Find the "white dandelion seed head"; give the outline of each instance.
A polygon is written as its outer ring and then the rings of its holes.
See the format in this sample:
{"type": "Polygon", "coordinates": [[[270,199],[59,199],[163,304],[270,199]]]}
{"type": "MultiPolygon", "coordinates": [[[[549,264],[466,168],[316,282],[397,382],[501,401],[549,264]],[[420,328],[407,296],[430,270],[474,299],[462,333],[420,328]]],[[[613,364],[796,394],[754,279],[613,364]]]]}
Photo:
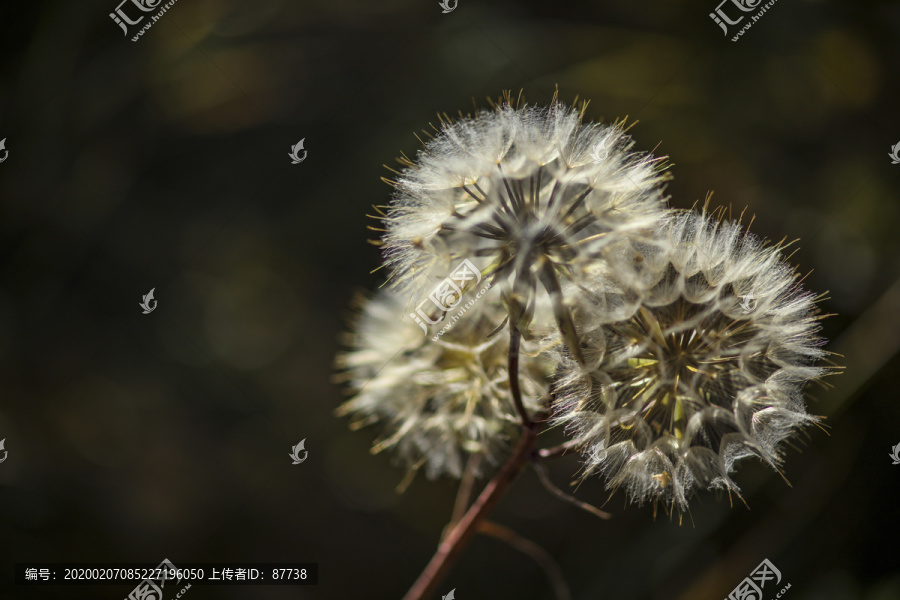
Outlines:
{"type": "Polygon", "coordinates": [[[574,309],[585,361],[574,361],[558,334],[553,347],[559,363],[553,421],[566,427],[582,444],[585,462],[584,477],[596,471],[605,476],[609,489],[622,488],[634,503],[649,501],[685,509],[694,486],[740,491],[729,475],[738,459],[754,454],[777,469],[781,461],[780,444],[800,427],[818,420],[807,413],[801,391],[804,384],[823,375],[826,370],[816,364],[824,354],[814,296],[800,287],[796,273],[784,261],[778,246],[767,245],[737,225],[692,212],[673,213],[658,229],[652,241],[625,241],[617,247],[617,256],[584,282],[593,300],[574,309]],[[741,301],[750,294],[756,299],[752,305],[741,301]]]}
{"type": "MultiPolygon", "coordinates": [[[[349,340],[350,349],[338,356],[338,365],[355,395],[338,409],[338,415],[352,415],[354,428],[379,423],[384,431],[373,447],[373,453],[391,449],[401,464],[414,471],[423,467],[429,480],[444,475],[460,478],[469,454],[482,453],[492,464],[502,455],[518,429],[518,418],[509,392],[508,371],[508,337],[501,334],[488,337],[501,310],[496,298],[482,297],[461,315],[450,313],[426,334],[409,315],[410,309],[406,297],[388,289],[384,289],[363,305],[349,340]],[[436,333],[449,322],[453,325],[435,341],[436,333]]],[[[523,364],[522,381],[523,402],[531,411],[537,410],[552,368],[534,359],[523,364]]]]}
{"type": "Polygon", "coordinates": [[[634,144],[621,125],[583,124],[581,111],[554,100],[549,107],[514,107],[508,102],[454,122],[446,121],[405,170],[392,182],[396,191],[385,217],[384,256],[394,287],[422,298],[463,259],[468,259],[503,288],[504,297],[516,326],[525,332],[533,318],[533,304],[551,302],[558,323],[567,320],[561,289],[565,280],[578,279],[580,270],[602,259],[610,244],[653,227],[666,212],[662,184],[666,177],[659,158],[629,151],[634,144]],[[597,161],[598,144],[609,152],[597,161]],[[538,292],[548,297],[537,301],[538,292]]]}

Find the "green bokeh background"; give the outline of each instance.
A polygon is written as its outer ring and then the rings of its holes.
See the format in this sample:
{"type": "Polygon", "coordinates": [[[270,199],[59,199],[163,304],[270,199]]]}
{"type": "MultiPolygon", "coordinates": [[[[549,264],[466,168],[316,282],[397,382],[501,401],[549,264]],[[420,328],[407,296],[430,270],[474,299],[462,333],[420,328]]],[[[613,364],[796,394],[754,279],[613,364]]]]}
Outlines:
{"type": "MultiPolygon", "coordinates": [[[[523,2],[463,0],[446,15],[436,1],[180,0],[135,44],[110,20],[116,0],[9,2],[0,7],[0,132],[10,156],[0,166],[0,436],[10,454],[0,466],[0,598],[124,599],[131,587],[13,587],[13,563],[32,561],[202,562],[221,561],[299,561],[320,563],[318,587],[192,587],[186,599],[391,599],[401,597],[430,557],[453,505],[454,482],[417,479],[403,496],[393,491],[404,473],[367,451],[377,431],[352,432],[332,414],[344,393],[330,378],[352,292],[380,285],[379,252],[367,243],[370,205],[386,203],[391,189],[379,180],[400,153],[415,154],[417,132],[443,112],[466,111],[509,88],[545,105],[558,85],[561,99],[589,98],[588,120],[634,119],[637,148],[670,156],[674,178],[668,187],[673,206],[689,207],[714,191],[712,204],[756,216],[751,231],[775,240],[800,238],[792,258],[812,290],[828,293],[824,330],[846,371],[809,391],[811,412],[827,416],[828,433],[813,429],[788,452],[785,473],[792,487],[763,465],[745,460],[736,475],[750,509],[709,492],[700,494],[682,524],[614,497],[604,506],[616,516],[603,522],[553,498],[526,471],[492,516],[542,546],[559,562],[576,599],[722,599],[765,557],[781,570],[791,600],[887,600],[900,598],[897,558],[899,469],[887,455],[900,438],[897,372],[900,367],[900,169],[887,155],[900,138],[900,3],[779,1],[735,44],[708,18],[716,1],[523,2]],[[292,467],[289,448],[305,437],[310,459],[292,467]],[[137,304],[154,287],[159,308],[143,316],[137,304]],[[293,166],[286,154],[303,137],[308,156],[293,166]]],[[[550,599],[546,576],[529,558],[492,538],[478,537],[440,589],[461,599],[550,599]]],[[[552,464],[552,478],[564,488],[578,470],[571,456],[552,464]]],[[[608,497],[597,480],[580,487],[578,497],[601,505],[608,497]]]]}

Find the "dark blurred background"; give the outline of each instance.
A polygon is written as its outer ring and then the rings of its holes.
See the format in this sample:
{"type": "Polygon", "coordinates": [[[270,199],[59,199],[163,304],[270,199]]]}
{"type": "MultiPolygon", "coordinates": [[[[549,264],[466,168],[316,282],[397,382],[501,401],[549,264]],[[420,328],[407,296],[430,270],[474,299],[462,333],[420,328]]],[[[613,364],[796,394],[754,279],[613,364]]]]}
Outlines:
{"type": "MultiPolygon", "coordinates": [[[[5,2],[0,9],[0,133],[10,154],[0,166],[0,432],[9,456],[0,466],[0,598],[122,599],[132,587],[24,587],[12,585],[13,563],[32,561],[204,562],[215,561],[302,561],[320,564],[318,587],[191,587],[187,599],[392,599],[401,597],[431,556],[454,502],[454,482],[417,479],[402,496],[393,491],[404,475],[385,455],[368,454],[376,429],[354,432],[332,414],[344,391],[330,379],[349,300],[356,289],[374,289],[382,281],[366,213],[389,198],[390,188],[379,180],[401,151],[413,155],[419,145],[414,136],[441,112],[466,111],[509,88],[545,105],[558,85],[561,99],[589,98],[588,120],[630,119],[638,148],[670,156],[674,178],[668,188],[673,206],[689,207],[714,190],[712,204],[756,216],[752,231],[775,240],[800,238],[793,257],[811,290],[828,293],[824,330],[846,371],[809,390],[810,412],[827,416],[828,434],[813,428],[788,451],[785,473],[792,486],[757,461],[741,462],[736,478],[750,507],[702,492],[682,523],[614,498],[603,506],[615,516],[605,522],[551,497],[528,470],[502,501],[492,518],[543,546],[561,566],[576,599],[722,599],[766,557],[781,571],[791,600],[887,600],[900,598],[897,558],[899,469],[887,455],[900,440],[897,373],[900,368],[900,169],[887,155],[900,138],[900,2],[779,1],[735,43],[709,17],[718,1],[523,2],[463,0],[446,15],[436,1],[179,0],[135,43],[109,17],[119,0],[5,2]],[[309,460],[293,467],[287,454],[304,438],[309,460]],[[152,287],[159,307],[145,316],[137,304],[152,287]],[[294,166],[287,153],[301,138],[309,155],[294,166]]],[[[478,536],[440,589],[461,599],[551,599],[547,577],[530,558],[492,538],[478,536]]],[[[578,470],[576,458],[553,462],[551,477],[564,488],[578,470]]],[[[597,480],[580,487],[578,497],[600,505],[608,498],[597,480]]]]}

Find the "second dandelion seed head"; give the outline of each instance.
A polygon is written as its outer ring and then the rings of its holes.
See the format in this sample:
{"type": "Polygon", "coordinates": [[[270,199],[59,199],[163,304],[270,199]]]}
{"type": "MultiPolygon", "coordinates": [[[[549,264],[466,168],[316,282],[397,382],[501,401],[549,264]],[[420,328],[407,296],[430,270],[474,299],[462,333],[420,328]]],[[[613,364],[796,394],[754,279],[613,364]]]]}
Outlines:
{"type": "Polygon", "coordinates": [[[585,474],[597,471],[605,475],[610,489],[623,488],[634,502],[658,501],[684,509],[694,486],[739,490],[729,476],[737,459],[754,455],[777,467],[780,459],[780,443],[797,428],[816,420],[806,413],[801,391],[803,384],[824,374],[814,363],[823,355],[813,297],[799,287],[796,274],[785,264],[777,247],[766,246],[736,225],[698,213],[678,212],[659,227],[652,243],[623,243],[617,263],[594,294],[595,301],[576,311],[576,320],[582,328],[581,341],[585,364],[574,360],[562,339],[555,345],[559,361],[555,420],[578,438],[585,457],[585,474]],[[751,312],[740,307],[741,296],[752,292],[760,300],[751,312]],[[620,307],[619,311],[597,310],[610,304],[620,307]]]}

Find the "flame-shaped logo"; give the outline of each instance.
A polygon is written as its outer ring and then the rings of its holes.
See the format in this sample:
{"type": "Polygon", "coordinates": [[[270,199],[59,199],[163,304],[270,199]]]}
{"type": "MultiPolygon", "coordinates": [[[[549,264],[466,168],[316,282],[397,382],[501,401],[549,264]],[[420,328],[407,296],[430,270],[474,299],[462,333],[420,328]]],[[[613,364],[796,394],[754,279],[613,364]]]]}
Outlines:
{"type": "Polygon", "coordinates": [[[455,588],[453,588],[447,595],[443,596],[442,595],[442,600],[455,600],[455,588]]]}
{"type": "Polygon", "coordinates": [[[607,159],[609,155],[609,151],[606,147],[606,139],[604,138],[594,145],[590,153],[590,155],[594,162],[598,164],[603,161],[607,159]]]}
{"type": "Polygon", "coordinates": [[[157,302],[154,298],[155,287],[150,292],[142,297],[142,303],[138,305],[144,310],[143,314],[148,314],[154,310],[157,306],[157,302]],[[151,307],[150,302],[153,302],[152,306],[151,307]]]}
{"type": "MultiPolygon", "coordinates": [[[[900,442],[896,446],[892,447],[892,452],[889,456],[893,459],[893,464],[895,465],[900,464],[900,442]]],[[[2,442],[0,442],[0,448],[2,448],[2,442]]]]}
{"type": "Polygon", "coordinates": [[[896,145],[891,148],[891,152],[889,155],[892,160],[892,164],[900,164],[900,141],[896,145]]]}
{"type": "Polygon", "coordinates": [[[6,460],[8,453],[8,451],[6,451],[4,446],[5,442],[5,438],[1,440],[0,441],[0,451],[3,451],[3,455],[0,459],[0,463],[4,462],[6,460]]]}
{"type": "Polygon", "coordinates": [[[303,161],[306,157],[307,153],[303,146],[305,139],[304,137],[296,144],[291,147],[291,151],[289,154],[292,160],[292,164],[298,164],[303,161]],[[299,155],[299,151],[303,150],[303,155],[301,158],[299,155]]]}
{"type": "Polygon", "coordinates": [[[458,0],[453,0],[452,6],[450,5],[449,0],[442,0],[439,4],[443,10],[442,9],[442,13],[445,14],[452,12],[456,8],[458,4],[458,0]]]}
{"type": "Polygon", "coordinates": [[[301,463],[305,461],[308,455],[308,451],[305,450],[305,438],[299,442],[299,443],[292,447],[292,452],[289,456],[292,458],[293,462],[292,464],[296,465],[301,463]],[[302,458],[300,458],[299,453],[301,451],[305,452],[302,458]]]}
{"type": "Polygon", "coordinates": [[[742,297],[741,296],[742,300],[740,306],[745,314],[752,312],[755,308],[757,304],[756,298],[752,292],[742,297]]]}
{"type": "Polygon", "coordinates": [[[4,162],[7,158],[9,153],[7,149],[6,151],[5,145],[6,139],[5,137],[4,139],[0,140],[0,150],[4,151],[3,152],[3,156],[0,159],[0,163],[4,162]]]}

